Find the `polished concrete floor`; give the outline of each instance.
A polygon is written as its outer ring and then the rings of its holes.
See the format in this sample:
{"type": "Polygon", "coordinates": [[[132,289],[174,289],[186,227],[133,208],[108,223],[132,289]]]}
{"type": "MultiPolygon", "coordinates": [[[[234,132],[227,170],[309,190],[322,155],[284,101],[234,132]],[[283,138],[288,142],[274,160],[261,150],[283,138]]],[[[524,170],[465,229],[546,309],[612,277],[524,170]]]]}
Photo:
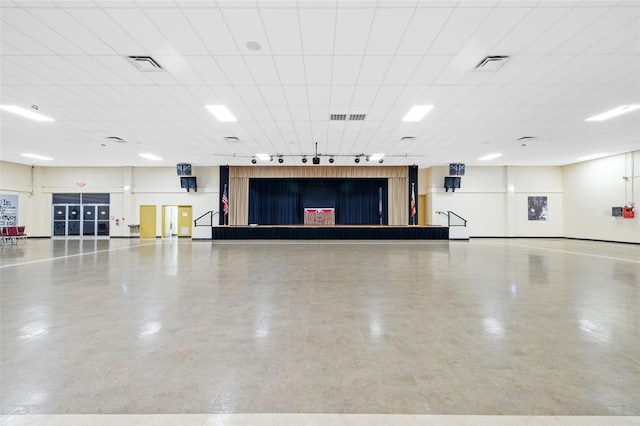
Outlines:
{"type": "MultiPolygon", "coordinates": [[[[412,242],[224,242],[173,240],[34,240],[0,248],[1,310],[0,394],[2,418],[8,423],[66,418],[39,414],[98,414],[199,415],[193,424],[253,424],[249,413],[271,413],[262,424],[282,424],[278,413],[321,413],[338,417],[320,417],[319,424],[376,424],[376,417],[384,424],[467,424],[464,415],[545,416],[640,416],[640,246],[575,240],[493,239],[489,240],[412,242]],[[357,414],[406,416],[353,417],[357,414]]],[[[303,416],[290,424],[317,424],[303,416]]],[[[556,424],[553,417],[537,417],[544,424],[556,424]]],[[[638,417],[617,417],[617,421],[637,422],[638,417]]]]}

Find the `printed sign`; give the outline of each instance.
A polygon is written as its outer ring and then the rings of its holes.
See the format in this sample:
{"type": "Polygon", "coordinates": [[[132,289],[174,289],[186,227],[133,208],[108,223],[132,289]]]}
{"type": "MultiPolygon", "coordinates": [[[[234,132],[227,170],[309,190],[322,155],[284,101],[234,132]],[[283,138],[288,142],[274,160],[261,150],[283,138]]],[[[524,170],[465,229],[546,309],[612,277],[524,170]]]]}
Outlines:
{"type": "Polygon", "coordinates": [[[0,226],[17,226],[18,216],[18,195],[0,194],[0,226]]]}

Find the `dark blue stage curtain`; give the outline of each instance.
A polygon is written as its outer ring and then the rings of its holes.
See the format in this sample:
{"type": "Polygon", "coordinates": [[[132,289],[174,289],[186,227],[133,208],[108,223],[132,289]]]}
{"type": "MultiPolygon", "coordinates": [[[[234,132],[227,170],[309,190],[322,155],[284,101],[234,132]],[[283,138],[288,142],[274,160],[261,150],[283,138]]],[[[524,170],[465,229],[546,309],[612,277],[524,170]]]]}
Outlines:
{"type": "MultiPolygon", "coordinates": [[[[339,181],[339,197],[336,209],[336,224],[353,225],[380,224],[379,211],[379,188],[382,184],[381,180],[373,179],[347,179],[339,181]]],[[[384,181],[383,196],[383,217],[386,204],[386,181],[384,181]]]]}
{"type": "Polygon", "coordinates": [[[302,208],[299,201],[300,197],[300,185],[297,179],[250,179],[249,190],[249,224],[278,225],[301,224],[303,219],[302,208]]]}
{"type": "Polygon", "coordinates": [[[283,178],[279,179],[250,179],[249,186],[249,223],[268,225],[291,225],[302,224],[304,220],[303,207],[332,207],[336,209],[336,224],[353,225],[373,225],[380,224],[380,204],[379,195],[382,191],[382,223],[387,224],[387,179],[290,179],[283,178]]]}

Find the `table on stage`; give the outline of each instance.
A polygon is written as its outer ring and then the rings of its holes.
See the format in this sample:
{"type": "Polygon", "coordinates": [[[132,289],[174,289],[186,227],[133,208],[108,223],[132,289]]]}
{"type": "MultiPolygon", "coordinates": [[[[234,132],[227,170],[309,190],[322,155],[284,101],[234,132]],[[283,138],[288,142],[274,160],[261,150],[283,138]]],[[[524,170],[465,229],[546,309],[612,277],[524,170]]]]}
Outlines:
{"type": "Polygon", "coordinates": [[[304,208],[304,225],[323,226],[327,226],[335,225],[335,208],[304,208]]]}

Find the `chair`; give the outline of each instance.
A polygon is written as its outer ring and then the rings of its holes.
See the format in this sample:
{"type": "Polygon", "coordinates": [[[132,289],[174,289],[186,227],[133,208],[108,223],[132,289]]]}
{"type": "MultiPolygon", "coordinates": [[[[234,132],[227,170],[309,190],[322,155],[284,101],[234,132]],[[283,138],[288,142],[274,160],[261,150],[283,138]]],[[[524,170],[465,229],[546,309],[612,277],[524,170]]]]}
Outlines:
{"type": "Polygon", "coordinates": [[[17,239],[21,240],[25,242],[26,242],[27,236],[25,233],[25,226],[17,226],[17,239]]]}
{"type": "Polygon", "coordinates": [[[17,228],[18,227],[12,226],[6,228],[8,232],[7,239],[12,243],[16,243],[18,235],[17,228]]]}
{"type": "Polygon", "coordinates": [[[5,244],[9,242],[8,234],[8,230],[7,227],[0,227],[0,243],[5,244]]]}

